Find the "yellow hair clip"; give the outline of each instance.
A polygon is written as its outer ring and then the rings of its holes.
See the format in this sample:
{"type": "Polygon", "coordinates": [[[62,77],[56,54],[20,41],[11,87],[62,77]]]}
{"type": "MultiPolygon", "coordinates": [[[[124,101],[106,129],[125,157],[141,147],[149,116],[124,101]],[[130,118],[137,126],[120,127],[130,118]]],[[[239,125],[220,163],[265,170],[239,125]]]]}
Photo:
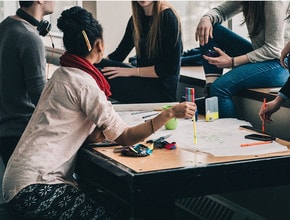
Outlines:
{"type": "Polygon", "coordinates": [[[91,45],[89,41],[86,33],[85,30],[82,30],[82,34],[84,38],[89,52],[93,49],[92,48],[91,45]]]}

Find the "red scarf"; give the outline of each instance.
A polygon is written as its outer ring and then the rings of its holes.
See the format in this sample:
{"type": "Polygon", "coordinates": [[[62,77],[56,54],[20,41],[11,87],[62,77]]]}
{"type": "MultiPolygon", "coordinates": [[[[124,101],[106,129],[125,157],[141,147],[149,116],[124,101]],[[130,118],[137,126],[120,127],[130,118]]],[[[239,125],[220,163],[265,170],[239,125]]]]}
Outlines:
{"type": "Polygon", "coordinates": [[[96,82],[99,87],[105,94],[108,98],[111,95],[110,86],[106,79],[100,71],[92,64],[87,60],[83,58],[76,55],[65,52],[60,58],[60,65],[66,67],[71,67],[78,68],[86,72],[94,78],[96,82]]]}

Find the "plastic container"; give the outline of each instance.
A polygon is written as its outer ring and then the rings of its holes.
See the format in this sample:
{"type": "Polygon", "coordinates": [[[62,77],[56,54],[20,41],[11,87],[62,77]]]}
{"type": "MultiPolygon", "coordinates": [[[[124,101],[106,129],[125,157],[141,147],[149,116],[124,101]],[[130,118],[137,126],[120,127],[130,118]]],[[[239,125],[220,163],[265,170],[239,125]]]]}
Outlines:
{"type": "Polygon", "coordinates": [[[218,103],[218,97],[214,96],[215,97],[206,98],[205,103],[206,120],[208,122],[213,121],[219,118],[218,103]]]}

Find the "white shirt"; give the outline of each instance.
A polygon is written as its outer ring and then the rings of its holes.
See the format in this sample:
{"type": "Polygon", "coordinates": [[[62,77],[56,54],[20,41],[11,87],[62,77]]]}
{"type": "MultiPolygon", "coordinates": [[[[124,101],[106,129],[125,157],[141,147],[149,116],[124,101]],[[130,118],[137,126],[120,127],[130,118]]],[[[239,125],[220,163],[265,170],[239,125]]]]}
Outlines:
{"type": "Polygon", "coordinates": [[[7,165],[3,180],[3,194],[6,202],[10,201],[21,189],[31,184],[41,183],[50,184],[69,182],[73,183],[71,179],[77,152],[87,137],[96,126],[105,128],[103,132],[107,139],[114,140],[122,133],[127,126],[125,123],[114,110],[112,104],[108,102],[103,91],[101,91],[96,82],[89,74],[75,68],[61,67],[55,71],[55,72],[47,84],[32,117],[7,165]]]}

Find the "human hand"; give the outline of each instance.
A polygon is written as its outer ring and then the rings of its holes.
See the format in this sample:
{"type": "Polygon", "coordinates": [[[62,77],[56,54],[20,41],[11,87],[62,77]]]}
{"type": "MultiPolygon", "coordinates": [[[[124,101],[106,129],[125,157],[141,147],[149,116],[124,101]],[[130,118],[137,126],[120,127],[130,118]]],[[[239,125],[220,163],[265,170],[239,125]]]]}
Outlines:
{"type": "Polygon", "coordinates": [[[192,118],[195,114],[197,107],[195,103],[193,102],[183,102],[176,105],[169,109],[170,110],[172,110],[173,114],[174,117],[179,118],[192,118]]]}
{"type": "MultiPolygon", "coordinates": [[[[285,62],[285,58],[289,55],[290,51],[290,42],[288,42],[282,50],[281,52],[280,61],[281,65],[285,68],[288,68],[288,64],[286,63],[285,62]]],[[[289,60],[288,61],[289,63],[289,60]]]]}
{"type": "Polygon", "coordinates": [[[117,67],[105,67],[101,70],[104,76],[108,77],[108,79],[112,79],[118,77],[126,77],[135,76],[137,71],[136,68],[117,67]]]}
{"type": "Polygon", "coordinates": [[[227,68],[232,67],[232,60],[230,56],[229,56],[219,48],[213,47],[214,51],[217,52],[219,56],[214,57],[206,56],[208,55],[203,55],[204,59],[208,61],[209,63],[214,65],[218,67],[219,68],[227,68]]]}
{"type": "Polygon", "coordinates": [[[201,18],[199,23],[196,29],[195,36],[196,41],[199,41],[200,45],[202,45],[202,46],[208,43],[209,38],[213,38],[213,27],[210,18],[211,17],[205,16],[201,18]]]}
{"type": "Polygon", "coordinates": [[[280,106],[281,106],[277,100],[275,99],[271,101],[266,103],[265,107],[264,104],[262,105],[258,114],[260,118],[261,121],[265,121],[265,122],[269,123],[273,121],[271,118],[272,114],[278,110],[279,110],[280,106]]]}

